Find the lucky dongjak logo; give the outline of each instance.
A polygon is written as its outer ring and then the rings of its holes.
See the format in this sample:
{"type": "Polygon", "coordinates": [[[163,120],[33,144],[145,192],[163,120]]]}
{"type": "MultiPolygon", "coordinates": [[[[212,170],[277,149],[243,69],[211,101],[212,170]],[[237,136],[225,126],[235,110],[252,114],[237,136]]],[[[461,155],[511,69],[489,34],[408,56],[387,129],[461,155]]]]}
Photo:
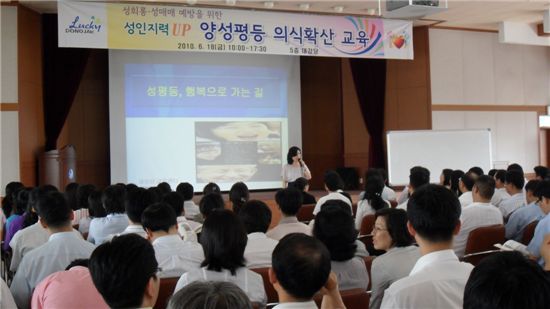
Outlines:
{"type": "Polygon", "coordinates": [[[70,24],[65,29],[66,33],[74,33],[93,34],[101,31],[102,27],[102,21],[94,16],[92,16],[89,18],[81,18],[78,14],[70,24]]]}

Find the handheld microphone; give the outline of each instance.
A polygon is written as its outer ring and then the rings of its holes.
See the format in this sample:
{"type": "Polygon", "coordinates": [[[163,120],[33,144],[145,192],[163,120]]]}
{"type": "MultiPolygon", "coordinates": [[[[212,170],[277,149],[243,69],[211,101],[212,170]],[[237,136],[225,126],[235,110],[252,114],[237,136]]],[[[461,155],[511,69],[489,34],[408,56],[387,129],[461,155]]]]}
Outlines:
{"type": "Polygon", "coordinates": [[[298,160],[301,167],[305,166],[303,164],[303,162],[301,158],[300,157],[298,160]]]}

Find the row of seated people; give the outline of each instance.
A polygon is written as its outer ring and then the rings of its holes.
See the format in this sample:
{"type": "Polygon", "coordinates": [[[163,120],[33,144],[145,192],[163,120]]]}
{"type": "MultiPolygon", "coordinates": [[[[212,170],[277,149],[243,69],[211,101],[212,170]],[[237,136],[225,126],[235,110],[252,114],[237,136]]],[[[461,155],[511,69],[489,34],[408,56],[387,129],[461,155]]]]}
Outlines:
{"type": "MultiPolygon", "coordinates": [[[[37,308],[66,307],[71,300],[74,306],[87,307],[86,300],[95,308],[102,307],[102,300],[111,307],[153,306],[158,290],[158,279],[164,270],[159,269],[159,253],[154,244],[162,237],[171,237],[182,243],[177,231],[176,213],[167,203],[158,203],[148,206],[142,213],[141,222],[152,245],[140,236],[117,236],[96,248],[77,236],[71,225],[73,213],[62,195],[56,192],[49,192],[39,197],[36,205],[41,223],[52,235],[47,243],[25,255],[13,281],[11,289],[19,308],[27,308],[33,289],[32,305],[37,308]],[[72,270],[59,274],[74,259],[91,257],[89,271],[80,268],[79,275],[72,270]],[[78,284],[88,284],[89,289],[73,294],[63,294],[78,284]],[[131,294],[133,285],[141,285],[143,293],[131,294]],[[139,263],[141,256],[150,256],[151,263],[139,263]],[[114,281],[125,278],[131,280],[123,284],[114,281]],[[130,269],[136,261],[138,269],[130,269]],[[127,275],[113,275],[121,272],[127,275]],[[45,304],[50,301],[59,303],[45,304]]],[[[374,240],[393,242],[390,222],[395,222],[401,231],[395,238],[405,237],[406,247],[410,247],[410,238],[414,237],[419,246],[417,260],[405,274],[382,291],[381,308],[430,307],[443,307],[456,308],[461,306],[468,277],[475,282],[475,277],[470,275],[473,266],[459,261],[451,249],[453,236],[459,232],[461,207],[457,198],[446,188],[435,185],[424,185],[411,195],[406,213],[402,210],[385,210],[392,215],[386,218],[385,226],[381,224],[384,212],[380,211],[374,231],[374,235],[384,235],[374,240]]],[[[315,218],[313,238],[301,233],[284,237],[275,246],[270,254],[272,266],[268,279],[278,293],[282,309],[286,303],[300,303],[298,308],[312,308],[316,305],[309,300],[324,285],[330,309],[343,305],[337,286],[347,280],[341,273],[357,278],[366,273],[364,266],[355,269],[352,263],[342,263],[344,270],[354,269],[357,274],[351,274],[338,268],[340,262],[353,260],[356,249],[355,237],[346,238],[346,233],[336,232],[343,224],[357,236],[349,207],[337,200],[328,200],[315,218]],[[318,259],[324,260],[324,267],[304,275],[304,262],[295,256],[309,259],[307,265],[318,266],[318,259]],[[335,273],[331,281],[328,274],[331,270],[335,273]],[[316,282],[311,289],[309,279],[316,282]],[[315,247],[316,255],[308,250],[315,247]]],[[[251,202],[244,205],[237,214],[229,210],[217,209],[207,214],[200,237],[203,253],[202,262],[194,268],[183,272],[177,283],[173,303],[183,294],[177,292],[197,281],[227,281],[235,283],[248,297],[249,301],[260,306],[266,305],[266,297],[262,277],[246,268],[245,252],[250,238],[246,236],[247,216],[258,221],[269,214],[269,209],[259,202],[251,202]]],[[[525,263],[534,278],[539,280],[546,292],[550,287],[547,275],[537,266],[533,267],[525,258],[505,257],[507,265],[512,268],[525,263]]],[[[514,300],[526,305],[533,298],[525,295],[514,300]]],[[[388,264],[391,272],[403,263],[398,259],[388,264]]],[[[277,193],[300,196],[296,190],[287,189],[277,193]]],[[[369,278],[365,276],[358,283],[363,291],[369,278]]],[[[548,258],[549,245],[545,245],[541,250],[543,256],[548,258]]],[[[395,248],[389,248],[385,256],[390,257],[395,248]]],[[[544,302],[538,304],[549,304],[547,299],[540,297],[544,302]]],[[[384,255],[374,260],[383,262],[384,255]]],[[[474,293],[479,289],[470,289],[474,293]]]]}

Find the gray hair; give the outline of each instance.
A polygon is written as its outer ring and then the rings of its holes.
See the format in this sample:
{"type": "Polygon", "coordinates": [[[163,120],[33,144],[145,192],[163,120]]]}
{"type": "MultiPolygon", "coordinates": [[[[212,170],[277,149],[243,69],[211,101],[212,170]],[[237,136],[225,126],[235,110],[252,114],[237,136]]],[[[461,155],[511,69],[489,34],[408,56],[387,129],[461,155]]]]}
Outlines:
{"type": "Polygon", "coordinates": [[[191,309],[229,309],[233,308],[252,309],[252,304],[246,294],[235,284],[228,282],[223,282],[207,281],[205,282],[194,282],[181,289],[172,296],[168,304],[168,309],[178,309],[182,308],[191,309]]]}

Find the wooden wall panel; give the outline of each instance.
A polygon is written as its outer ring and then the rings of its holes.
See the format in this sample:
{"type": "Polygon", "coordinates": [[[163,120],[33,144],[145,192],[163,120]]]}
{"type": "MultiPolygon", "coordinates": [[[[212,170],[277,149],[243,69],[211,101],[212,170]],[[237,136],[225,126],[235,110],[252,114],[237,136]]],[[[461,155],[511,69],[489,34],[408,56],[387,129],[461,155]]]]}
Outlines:
{"type": "Polygon", "coordinates": [[[302,135],[304,158],[312,172],[313,178],[311,182],[312,189],[323,189],[323,175],[326,170],[343,166],[344,162],[343,157],[342,99],[341,74],[341,59],[337,58],[311,57],[301,57],[301,95],[302,135]]]}
{"type": "Polygon", "coordinates": [[[37,185],[37,159],[40,152],[44,150],[45,136],[44,125],[42,71],[42,50],[41,15],[23,6],[18,6],[18,86],[19,106],[20,172],[21,182],[28,186],[33,186],[37,185]]]}

